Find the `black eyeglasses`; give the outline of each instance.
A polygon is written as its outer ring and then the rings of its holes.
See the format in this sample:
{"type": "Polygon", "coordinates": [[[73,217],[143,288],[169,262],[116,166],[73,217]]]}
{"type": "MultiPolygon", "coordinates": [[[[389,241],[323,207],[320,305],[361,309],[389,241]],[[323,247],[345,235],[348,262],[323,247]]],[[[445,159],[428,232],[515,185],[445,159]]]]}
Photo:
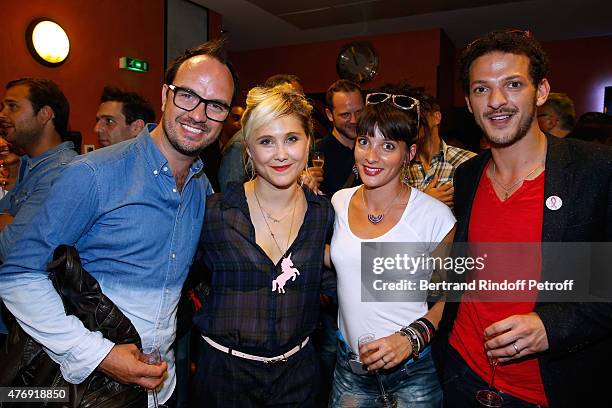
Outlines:
{"type": "Polygon", "coordinates": [[[175,106],[186,111],[193,111],[202,103],[204,104],[206,117],[211,120],[217,122],[221,122],[225,121],[229,114],[231,109],[231,107],[221,102],[204,99],[192,91],[191,90],[173,85],[168,85],[168,88],[174,92],[173,102],[175,106]]]}
{"type": "Polygon", "coordinates": [[[374,93],[370,93],[366,95],[366,105],[370,105],[382,103],[389,101],[396,107],[402,110],[408,111],[410,110],[415,109],[417,114],[417,130],[420,124],[420,101],[412,97],[406,95],[396,94],[392,94],[380,92],[376,92],[374,93]]]}
{"type": "MultiPolygon", "coordinates": [[[[509,30],[502,31],[502,33],[507,34],[516,34],[521,35],[528,39],[531,38],[531,31],[527,30],[513,29],[507,29],[509,30]]],[[[481,41],[485,37],[480,37],[469,43],[466,47],[467,51],[473,47],[481,41]]]]}

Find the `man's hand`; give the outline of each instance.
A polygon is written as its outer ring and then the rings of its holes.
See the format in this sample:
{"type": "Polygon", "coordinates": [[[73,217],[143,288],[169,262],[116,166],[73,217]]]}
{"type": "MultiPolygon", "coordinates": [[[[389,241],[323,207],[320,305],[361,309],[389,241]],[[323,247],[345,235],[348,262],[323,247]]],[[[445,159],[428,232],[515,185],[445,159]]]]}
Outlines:
{"type": "Polygon", "coordinates": [[[392,368],[406,360],[412,353],[412,348],[410,340],[406,336],[402,336],[398,332],[391,335],[362,345],[359,351],[360,355],[366,354],[373,351],[375,351],[361,362],[366,365],[369,371],[371,371],[383,368],[388,369],[392,368]]]}
{"type": "Polygon", "coordinates": [[[549,347],[545,328],[537,313],[532,312],[524,315],[514,315],[497,322],[486,328],[484,334],[486,338],[497,333],[504,333],[484,343],[489,358],[496,358],[501,362],[505,362],[525,357],[529,355],[547,350],[549,347]]]}
{"type": "Polygon", "coordinates": [[[454,203],[454,188],[452,183],[448,183],[438,186],[438,175],[436,175],[427,186],[424,191],[427,194],[441,201],[448,206],[452,208],[454,203]]]}
{"type": "Polygon", "coordinates": [[[320,167],[310,167],[302,172],[301,179],[302,183],[310,189],[316,194],[322,195],[323,193],[319,189],[319,185],[324,181],[323,173],[323,169],[320,167]]]}
{"type": "Polygon", "coordinates": [[[149,365],[139,360],[141,353],[134,344],[123,344],[114,346],[98,367],[99,370],[122,383],[129,384],[137,384],[148,389],[153,389],[158,387],[162,382],[168,367],[166,362],[162,362],[156,365],[149,365]]]}

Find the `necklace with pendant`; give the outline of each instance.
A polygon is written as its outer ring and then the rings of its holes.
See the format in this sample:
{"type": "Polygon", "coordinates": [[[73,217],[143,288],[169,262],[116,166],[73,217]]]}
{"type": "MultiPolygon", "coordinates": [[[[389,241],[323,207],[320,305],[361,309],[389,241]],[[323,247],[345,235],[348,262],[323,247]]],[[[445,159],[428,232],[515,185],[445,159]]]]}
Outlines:
{"type": "Polygon", "coordinates": [[[290,213],[287,213],[277,218],[272,215],[272,214],[262,207],[260,205],[260,208],[263,212],[264,213],[266,218],[274,223],[280,223],[284,218],[285,220],[286,216],[290,213]]]}
{"type": "Polygon", "coordinates": [[[293,225],[298,196],[296,191],[294,202],[289,233],[284,252],[281,248],[269,224],[264,210],[257,195],[255,185],[253,191],[259,208],[268,230],[281,256],[281,273],[272,282],[272,292],[278,291],[278,293],[285,293],[284,287],[287,281],[290,280],[295,281],[300,274],[299,270],[295,268],[291,256],[292,254],[287,255],[287,251],[289,247],[293,225]]]}
{"type": "Polygon", "coordinates": [[[400,189],[398,193],[388,206],[384,210],[379,213],[375,213],[370,211],[369,207],[366,202],[365,193],[365,189],[363,186],[361,189],[361,195],[364,206],[368,210],[367,218],[372,224],[376,225],[383,221],[385,215],[389,209],[401,195],[403,191],[403,187],[404,186],[400,185],[400,189]]]}
{"type": "Polygon", "coordinates": [[[506,201],[511,193],[515,188],[521,184],[528,178],[536,172],[544,163],[539,163],[536,167],[523,177],[514,182],[510,186],[506,186],[496,179],[496,168],[495,161],[493,161],[493,175],[492,179],[504,192],[504,197],[502,201],[506,201]]]}

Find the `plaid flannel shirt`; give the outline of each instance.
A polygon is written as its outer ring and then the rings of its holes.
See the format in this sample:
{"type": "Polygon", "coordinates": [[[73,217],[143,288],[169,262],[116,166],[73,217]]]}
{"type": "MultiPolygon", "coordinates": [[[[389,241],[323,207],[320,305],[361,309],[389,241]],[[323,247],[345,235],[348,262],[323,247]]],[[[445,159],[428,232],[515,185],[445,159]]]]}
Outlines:
{"type": "Polygon", "coordinates": [[[476,155],[473,152],[448,145],[441,139],[441,148],[438,154],[435,155],[431,158],[430,167],[426,172],[424,165],[416,158],[411,163],[404,175],[404,183],[420,190],[424,191],[428,184],[438,175],[438,185],[442,185],[448,183],[453,183],[454,172],[459,165],[476,155]]]}
{"type": "Polygon", "coordinates": [[[226,192],[214,195],[207,200],[206,216],[200,242],[204,262],[210,274],[211,292],[201,312],[194,320],[202,334],[227,347],[248,353],[266,357],[279,355],[293,348],[313,332],[318,320],[320,305],[320,292],[335,296],[335,273],[323,266],[325,244],[330,241],[334,220],[334,211],[327,198],[314,195],[310,190],[304,189],[308,207],[301,227],[296,238],[287,251],[300,274],[294,280],[288,280],[284,288],[286,293],[272,292],[272,282],[281,272],[280,260],[276,266],[256,243],[255,230],[251,221],[243,184],[230,183],[226,192]]]}

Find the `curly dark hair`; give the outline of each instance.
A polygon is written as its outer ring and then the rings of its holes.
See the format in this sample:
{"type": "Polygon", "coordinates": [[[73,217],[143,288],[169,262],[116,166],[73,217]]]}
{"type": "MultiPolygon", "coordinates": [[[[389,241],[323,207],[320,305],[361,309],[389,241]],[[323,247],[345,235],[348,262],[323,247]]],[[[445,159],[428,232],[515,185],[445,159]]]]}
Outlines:
{"type": "Polygon", "coordinates": [[[102,103],[107,102],[118,102],[122,104],[122,114],[125,116],[126,124],[130,124],[139,119],[143,120],[145,124],[148,123],[155,123],[155,113],[152,106],[144,97],[137,93],[125,91],[115,87],[105,86],[99,101],[102,103]]]}
{"type": "Polygon", "coordinates": [[[527,56],[529,60],[529,75],[533,84],[537,87],[541,80],[548,75],[549,67],[549,60],[547,55],[539,43],[532,38],[529,32],[516,30],[507,30],[503,31],[493,31],[469,44],[462,53],[459,60],[459,66],[462,83],[465,93],[469,94],[470,85],[469,74],[470,67],[475,60],[483,55],[498,51],[501,52],[527,56]]]}

